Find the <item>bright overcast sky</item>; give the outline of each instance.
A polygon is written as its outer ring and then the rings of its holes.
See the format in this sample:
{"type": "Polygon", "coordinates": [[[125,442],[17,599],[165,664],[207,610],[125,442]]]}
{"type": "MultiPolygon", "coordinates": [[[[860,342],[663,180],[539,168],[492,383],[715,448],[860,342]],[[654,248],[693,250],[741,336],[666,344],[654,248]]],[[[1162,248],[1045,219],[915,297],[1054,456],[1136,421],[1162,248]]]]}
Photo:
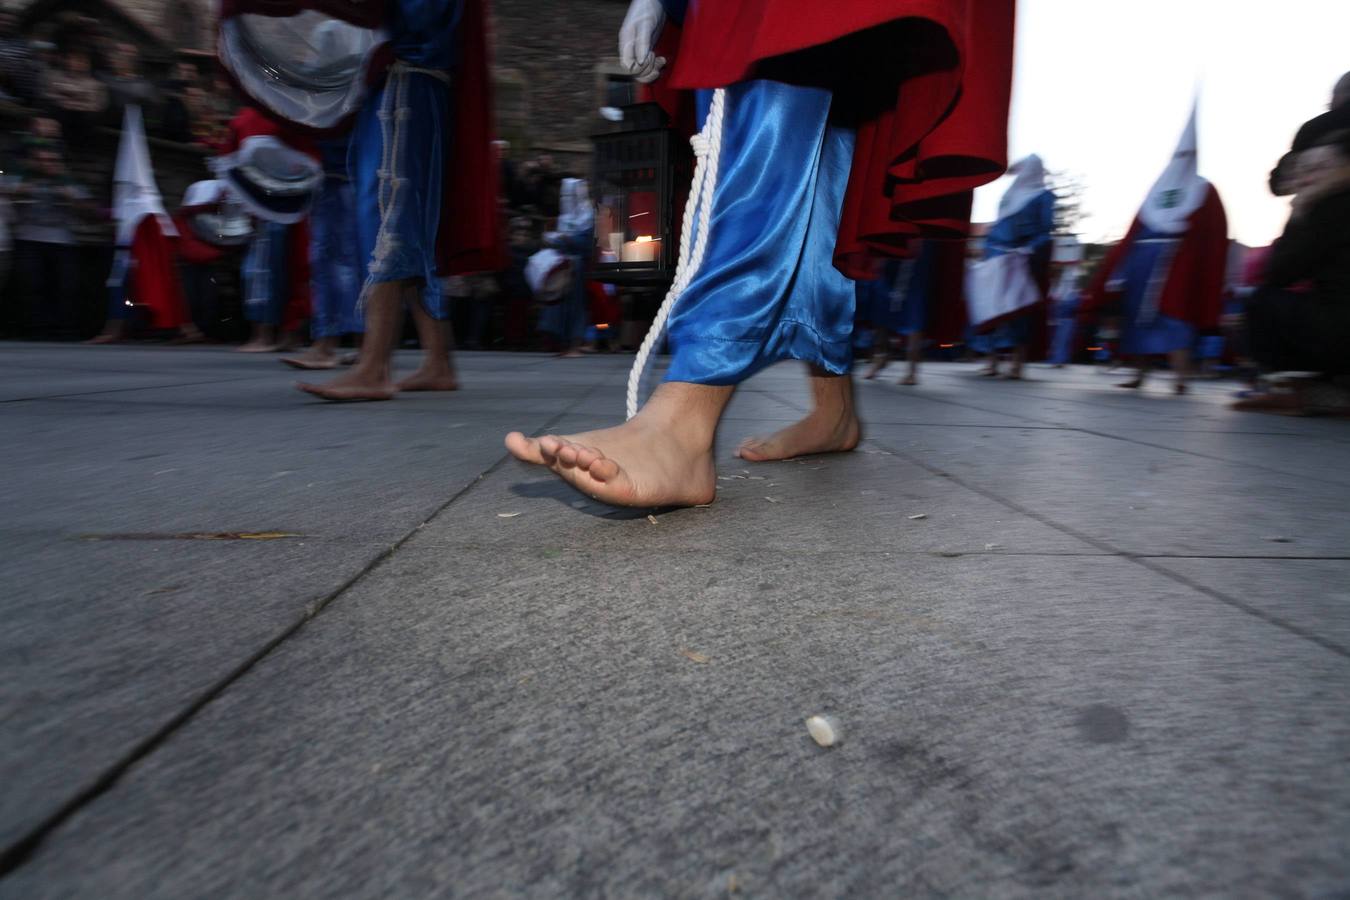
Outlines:
{"type": "MultiPolygon", "coordinates": [[[[1090,241],[1121,237],[1150,186],[1170,157],[1184,125],[1196,85],[1200,85],[1199,172],[1216,185],[1226,208],[1231,236],[1249,245],[1263,245],[1279,235],[1289,210],[1287,203],[1268,194],[1267,175],[1303,122],[1325,110],[1336,79],[1350,68],[1350,0],[1134,0],[1126,4],[1089,0],[1018,0],[1015,71],[1010,126],[1010,160],[1037,152],[1050,170],[1075,172],[1085,184],[1083,238],[1090,241]]],[[[1007,178],[976,192],[975,221],[992,220],[1007,178]]]]}

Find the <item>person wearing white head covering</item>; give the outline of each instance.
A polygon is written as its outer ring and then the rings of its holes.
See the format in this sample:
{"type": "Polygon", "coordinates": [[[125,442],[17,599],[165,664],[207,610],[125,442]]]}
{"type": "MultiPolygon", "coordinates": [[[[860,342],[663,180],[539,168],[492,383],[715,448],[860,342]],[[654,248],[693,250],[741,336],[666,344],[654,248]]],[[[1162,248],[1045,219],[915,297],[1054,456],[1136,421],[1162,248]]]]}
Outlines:
{"type": "Polygon", "coordinates": [[[545,242],[569,258],[571,263],[572,281],[559,302],[544,308],[539,318],[539,330],[554,337],[561,346],[561,355],[568,358],[580,356],[589,320],[586,289],[586,271],[590,262],[594,244],[594,207],[590,200],[587,181],[576,178],[563,178],[560,190],[560,214],[557,221],[557,230],[545,235],[545,242]]]}
{"type": "MultiPolygon", "coordinates": [[[[1026,255],[1032,277],[1043,299],[1046,291],[1054,219],[1055,195],[1046,184],[1044,164],[1038,155],[1033,154],[1016,162],[1008,171],[1015,179],[1000,201],[997,219],[986,236],[985,260],[1017,252],[1026,255]]],[[[1007,378],[1021,379],[1029,348],[1037,332],[1044,333],[1045,307],[1043,301],[1006,319],[990,334],[977,336],[973,344],[989,353],[989,362],[981,374],[992,377],[998,376],[999,351],[1010,351],[1011,365],[1007,378]]]]}
{"type": "Polygon", "coordinates": [[[1119,386],[1138,389],[1144,383],[1150,357],[1167,354],[1176,376],[1175,392],[1184,394],[1191,349],[1200,330],[1216,329],[1221,312],[1228,248],[1226,216],[1216,189],[1198,173],[1197,114],[1194,108],[1171,160],[1150,190],[1128,233],[1106,258],[1085,293],[1084,312],[1103,309],[1109,294],[1120,298],[1121,324],[1120,355],[1137,359],[1139,369],[1137,377],[1119,386]]]}
{"type": "Polygon", "coordinates": [[[108,316],[101,334],[89,343],[110,343],[121,339],[125,333],[128,310],[134,304],[148,309],[150,327],[174,329],[180,343],[195,343],[204,340],[204,336],[187,312],[170,242],[177,238],[177,230],[165,209],[153,172],[139,106],[131,105],[124,110],[122,132],[114,173],[113,196],[113,215],[116,225],[113,269],[108,279],[109,297],[108,316]]]}

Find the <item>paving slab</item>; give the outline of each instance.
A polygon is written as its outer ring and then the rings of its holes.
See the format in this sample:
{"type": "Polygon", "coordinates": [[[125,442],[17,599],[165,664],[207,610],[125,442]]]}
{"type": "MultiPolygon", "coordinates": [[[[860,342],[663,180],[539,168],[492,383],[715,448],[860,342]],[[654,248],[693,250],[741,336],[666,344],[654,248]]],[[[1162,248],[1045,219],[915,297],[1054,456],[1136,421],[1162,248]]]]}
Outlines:
{"type": "Polygon", "coordinates": [[[3,885],[14,896],[170,897],[190,891],[211,896],[523,896],[790,895],[1214,895],[1334,892],[1350,882],[1350,784],[1325,777],[1343,764],[1350,729],[1342,709],[1350,662],[1120,558],[955,558],[786,552],[544,552],[497,548],[401,552],[255,669],[111,791],[79,814],[3,885]],[[832,713],[846,736],[838,748],[820,749],[805,733],[804,716],[832,713]]]}
{"type": "MultiPolygon", "coordinates": [[[[630,357],[460,354],[465,391],[343,407],[308,401],[274,360],[224,349],[0,344],[0,371],[23,398],[0,403],[0,448],[16,477],[0,483],[0,612],[0,781],[0,847],[30,833],[102,777],[118,777],[81,801],[0,884],[0,896],[810,895],[1335,895],[1350,890],[1346,694],[1350,679],[1344,422],[1238,415],[1226,409],[1228,386],[1202,383],[1187,397],[1116,392],[1092,369],[1037,370],[1031,383],[988,382],[961,365],[927,367],[919,389],[860,385],[870,436],[857,453],[752,466],[732,456],[742,437],[788,425],[810,404],[801,366],[769,368],[736,394],[719,437],[719,501],[707,509],[616,511],[502,455],[505,430],[579,432],[619,421],[630,357]],[[817,711],[839,716],[846,741],[830,751],[811,744],[801,718],[817,711]],[[268,540],[188,540],[185,533],[260,529],[296,535],[268,540]]],[[[643,393],[662,377],[658,358],[643,393]]]]}
{"type": "MultiPolygon", "coordinates": [[[[947,473],[1018,507],[1124,553],[1166,556],[1345,556],[1350,548],[1344,525],[1350,502],[1350,486],[1262,468],[1237,465],[1072,430],[952,430],[918,426],[878,426],[871,431],[874,444],[947,473]]],[[[1332,465],[1341,452],[1322,452],[1323,465],[1332,465]]]]}
{"type": "Polygon", "coordinates": [[[1193,584],[1216,592],[1337,646],[1350,655],[1350,558],[1335,560],[1236,559],[1156,559],[1149,562],[1157,568],[1180,576],[1193,584]]]}

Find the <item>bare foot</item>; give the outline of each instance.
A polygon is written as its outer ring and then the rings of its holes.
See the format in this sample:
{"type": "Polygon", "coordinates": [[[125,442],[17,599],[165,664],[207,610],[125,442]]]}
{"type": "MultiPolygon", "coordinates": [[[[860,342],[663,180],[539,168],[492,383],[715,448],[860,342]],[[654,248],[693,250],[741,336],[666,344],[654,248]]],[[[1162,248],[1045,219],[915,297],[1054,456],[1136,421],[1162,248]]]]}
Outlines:
{"type": "Polygon", "coordinates": [[[339,365],[337,358],[332,355],[307,353],[300,356],[280,358],[280,362],[293,368],[305,370],[325,370],[335,368],[339,365]]]}
{"type": "Polygon", "coordinates": [[[265,353],[274,352],[280,349],[280,345],[272,342],[264,342],[250,341],[236,348],[236,352],[247,353],[265,353]]]}
{"type": "Polygon", "coordinates": [[[918,380],[917,373],[913,371],[909,371],[898,383],[903,386],[914,386],[918,384],[918,380]]]}
{"type": "Polygon", "coordinates": [[[300,382],[295,385],[298,389],[323,399],[336,402],[381,401],[392,399],[399,390],[386,376],[375,376],[355,369],[322,385],[309,384],[300,382]]]}
{"type": "Polygon", "coordinates": [[[520,461],[547,467],[569,484],[598,500],[614,505],[643,507],[700,505],[712,502],[717,491],[712,449],[717,423],[734,387],[668,382],[660,385],[636,417],[616,427],[569,436],[547,435],[533,439],[515,431],[505,437],[506,448],[520,461]]]}
{"type": "Polygon", "coordinates": [[[546,467],[579,490],[600,501],[618,506],[690,506],[711,503],[715,497],[716,476],[711,450],[686,446],[675,432],[643,422],[640,417],[613,428],[567,436],[547,435],[535,439],[514,431],[506,436],[505,446],[518,460],[546,467]]]}
{"type": "Polygon", "coordinates": [[[84,344],[97,345],[108,344],[121,342],[122,338],[120,334],[103,333],[85,341],[84,344]]]}
{"type": "Polygon", "coordinates": [[[861,424],[851,409],[842,415],[834,411],[824,411],[817,409],[801,420],[767,437],[748,437],[737,450],[737,457],[754,462],[780,460],[821,453],[853,451],[859,443],[861,436],[861,424]]]}
{"type": "Polygon", "coordinates": [[[870,365],[863,376],[864,380],[874,380],[886,366],[889,360],[888,356],[884,354],[877,354],[872,357],[870,365]]]}
{"type": "Polygon", "coordinates": [[[456,391],[459,386],[456,376],[451,371],[444,369],[428,370],[420,368],[411,375],[398,382],[397,387],[399,391],[456,391]]]}

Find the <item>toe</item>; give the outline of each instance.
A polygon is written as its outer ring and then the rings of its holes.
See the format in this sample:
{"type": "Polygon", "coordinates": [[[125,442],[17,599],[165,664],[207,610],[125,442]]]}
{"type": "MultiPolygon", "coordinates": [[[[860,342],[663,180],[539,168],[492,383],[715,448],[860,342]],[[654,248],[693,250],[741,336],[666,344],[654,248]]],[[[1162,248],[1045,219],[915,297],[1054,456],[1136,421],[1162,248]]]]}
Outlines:
{"type": "Polygon", "coordinates": [[[587,470],[589,475],[598,482],[608,482],[619,476],[621,469],[617,462],[604,457],[600,457],[592,462],[587,470]]]}
{"type": "Polygon", "coordinates": [[[549,464],[556,460],[558,452],[566,443],[556,435],[549,434],[541,437],[537,441],[544,463],[549,464]]]}
{"type": "Polygon", "coordinates": [[[532,464],[543,464],[544,460],[540,449],[538,440],[524,436],[521,432],[516,431],[508,434],[505,439],[505,445],[509,452],[518,459],[532,464]]]}
{"type": "Polygon", "coordinates": [[[558,451],[557,456],[558,460],[561,464],[569,467],[573,467],[577,465],[578,456],[582,448],[577,445],[570,442],[564,441],[558,451]]]}
{"type": "Polygon", "coordinates": [[[584,469],[588,469],[597,461],[604,458],[603,454],[599,450],[589,447],[579,446],[576,461],[577,466],[584,469]]]}
{"type": "Polygon", "coordinates": [[[742,442],[736,454],[739,458],[749,461],[763,461],[766,457],[764,441],[756,438],[749,438],[742,442]]]}

